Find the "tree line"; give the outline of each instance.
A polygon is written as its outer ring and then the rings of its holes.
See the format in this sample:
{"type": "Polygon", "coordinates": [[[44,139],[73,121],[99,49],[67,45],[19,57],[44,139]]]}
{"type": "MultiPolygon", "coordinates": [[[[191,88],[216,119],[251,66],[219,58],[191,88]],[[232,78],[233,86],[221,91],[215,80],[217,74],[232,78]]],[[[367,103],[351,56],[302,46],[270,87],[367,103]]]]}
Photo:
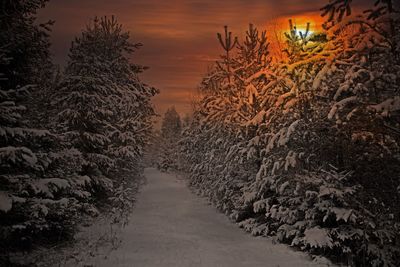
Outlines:
{"type": "Polygon", "coordinates": [[[191,185],[202,195],[206,196],[220,209],[254,235],[274,236],[276,240],[286,243],[316,255],[322,254],[335,261],[353,266],[398,266],[400,257],[400,90],[400,45],[399,10],[394,1],[379,0],[363,13],[353,14],[351,1],[340,0],[329,2],[321,11],[326,20],[320,33],[310,33],[309,24],[304,31],[299,31],[291,21],[285,37],[284,58],[280,60],[270,53],[268,34],[250,23],[243,40],[237,40],[227,26],[217,37],[224,51],[202,81],[191,124],[183,130],[179,143],[180,165],[189,175],[191,185]]]}
{"type": "Polygon", "coordinates": [[[115,17],[95,17],[72,42],[66,67],[61,72],[52,62],[50,52],[50,32],[53,21],[41,24],[37,22],[37,11],[45,6],[47,0],[35,0],[21,1],[7,0],[0,3],[0,75],[0,264],[10,264],[8,257],[10,251],[28,249],[37,244],[62,241],[72,235],[83,216],[95,216],[112,205],[112,212],[117,219],[132,206],[133,196],[131,191],[136,188],[141,176],[141,155],[152,129],[152,119],[155,113],[150,102],[157,90],[141,81],[138,76],[145,68],[130,61],[132,53],[141,47],[140,43],[132,42],[129,35],[115,17]]]}

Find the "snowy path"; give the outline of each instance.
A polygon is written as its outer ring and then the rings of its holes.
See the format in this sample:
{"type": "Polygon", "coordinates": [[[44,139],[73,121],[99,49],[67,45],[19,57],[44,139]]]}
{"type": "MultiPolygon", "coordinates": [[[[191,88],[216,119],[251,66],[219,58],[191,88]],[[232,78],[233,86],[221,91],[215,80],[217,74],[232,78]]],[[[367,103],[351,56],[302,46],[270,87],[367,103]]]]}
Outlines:
{"type": "Polygon", "coordinates": [[[176,267],[203,266],[207,267],[220,266],[245,266],[254,267],[261,266],[282,267],[318,266],[311,262],[306,254],[293,251],[283,245],[273,245],[268,238],[256,238],[247,234],[229,221],[225,215],[219,213],[204,200],[191,193],[183,181],[178,180],[174,175],[162,173],[154,169],[146,169],[145,174],[148,181],[140,194],[128,226],[124,228],[121,247],[113,252],[105,259],[97,259],[94,266],[136,266],[140,267],[157,266],[164,267],[171,266],[176,267]]]}

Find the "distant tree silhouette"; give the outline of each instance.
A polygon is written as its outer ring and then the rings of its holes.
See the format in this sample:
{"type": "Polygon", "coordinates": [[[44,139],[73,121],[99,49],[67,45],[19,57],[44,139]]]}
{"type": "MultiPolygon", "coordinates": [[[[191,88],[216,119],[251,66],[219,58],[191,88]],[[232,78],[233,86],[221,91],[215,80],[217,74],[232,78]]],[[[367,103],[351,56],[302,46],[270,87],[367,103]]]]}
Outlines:
{"type": "Polygon", "coordinates": [[[179,162],[177,157],[178,153],[178,141],[181,137],[182,127],[182,123],[179,114],[176,112],[175,107],[170,107],[165,113],[162,121],[161,132],[161,144],[162,148],[159,155],[158,164],[159,169],[166,171],[176,169],[178,169],[179,162]]]}
{"type": "Polygon", "coordinates": [[[161,132],[163,138],[167,140],[175,140],[179,139],[181,133],[182,127],[182,125],[180,117],[175,108],[176,107],[170,107],[165,113],[162,121],[161,132]]]}

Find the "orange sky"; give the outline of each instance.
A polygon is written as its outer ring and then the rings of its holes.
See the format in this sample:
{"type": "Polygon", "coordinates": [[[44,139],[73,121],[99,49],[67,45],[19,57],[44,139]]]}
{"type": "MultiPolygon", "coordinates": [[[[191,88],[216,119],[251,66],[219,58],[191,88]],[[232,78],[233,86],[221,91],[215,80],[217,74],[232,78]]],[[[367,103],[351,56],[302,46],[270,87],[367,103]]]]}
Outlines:
{"type": "MultiPolygon", "coordinates": [[[[271,27],[286,28],[288,18],[294,18],[299,27],[308,20],[313,23],[312,29],[316,29],[322,20],[319,17],[319,8],[326,4],[329,0],[234,0],[226,1],[204,0],[106,0],[50,0],[47,6],[39,14],[40,20],[54,19],[56,23],[53,28],[52,39],[53,45],[52,49],[56,63],[64,65],[67,58],[68,51],[72,38],[79,34],[84,25],[94,16],[115,15],[118,19],[131,34],[132,40],[145,44],[134,56],[134,62],[151,67],[142,76],[144,81],[160,89],[161,94],[154,98],[154,103],[159,114],[163,114],[168,107],[174,105],[180,114],[190,113],[190,97],[194,92],[207,68],[218,56],[222,52],[216,38],[216,32],[222,32],[224,25],[228,25],[235,35],[242,37],[250,22],[261,28],[266,28],[271,31],[271,27]]],[[[373,0],[358,0],[364,2],[373,0]]]]}

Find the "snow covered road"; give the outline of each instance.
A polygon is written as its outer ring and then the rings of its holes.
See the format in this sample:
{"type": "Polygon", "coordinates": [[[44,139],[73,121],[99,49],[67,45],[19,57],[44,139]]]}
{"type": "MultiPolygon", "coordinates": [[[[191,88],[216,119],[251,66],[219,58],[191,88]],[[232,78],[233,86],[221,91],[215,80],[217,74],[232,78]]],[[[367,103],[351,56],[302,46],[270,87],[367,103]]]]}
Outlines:
{"type": "Polygon", "coordinates": [[[162,173],[155,169],[146,169],[147,184],[143,188],[140,194],[128,226],[123,229],[122,243],[120,248],[114,251],[105,259],[97,259],[94,266],[136,266],[140,267],[165,266],[179,267],[184,266],[204,266],[208,267],[219,266],[247,266],[252,267],[263,266],[280,267],[322,266],[312,262],[306,254],[294,251],[283,245],[275,245],[267,238],[255,238],[241,230],[235,224],[231,223],[225,215],[219,213],[203,199],[191,193],[183,181],[179,180],[174,175],[162,173]]]}

